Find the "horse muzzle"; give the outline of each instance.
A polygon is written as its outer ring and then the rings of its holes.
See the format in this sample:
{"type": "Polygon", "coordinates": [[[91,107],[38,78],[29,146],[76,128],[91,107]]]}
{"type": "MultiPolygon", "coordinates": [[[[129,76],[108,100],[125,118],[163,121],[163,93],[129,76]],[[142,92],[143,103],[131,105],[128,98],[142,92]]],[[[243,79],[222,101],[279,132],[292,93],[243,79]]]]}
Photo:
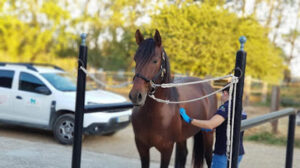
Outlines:
{"type": "Polygon", "coordinates": [[[143,95],[143,93],[136,91],[138,92],[134,92],[132,90],[129,94],[129,98],[135,107],[136,106],[143,106],[145,103],[146,98],[147,94],[145,92],[143,95]]]}

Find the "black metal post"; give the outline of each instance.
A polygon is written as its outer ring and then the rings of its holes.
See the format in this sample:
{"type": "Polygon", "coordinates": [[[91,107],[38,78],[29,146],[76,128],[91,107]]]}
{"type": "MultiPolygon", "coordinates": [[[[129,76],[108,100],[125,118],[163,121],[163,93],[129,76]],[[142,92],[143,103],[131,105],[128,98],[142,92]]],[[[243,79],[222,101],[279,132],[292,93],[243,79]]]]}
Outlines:
{"type": "Polygon", "coordinates": [[[288,168],[292,168],[293,166],[293,154],[294,142],[295,126],[296,123],[295,122],[296,115],[294,114],[292,115],[290,115],[289,118],[288,134],[287,141],[286,158],[286,166],[284,167],[288,168]]]}
{"type": "MultiPolygon", "coordinates": [[[[246,59],[246,52],[242,49],[244,49],[244,44],[246,41],[246,37],[242,36],[239,40],[241,44],[241,49],[237,52],[236,57],[236,61],[234,75],[239,78],[239,80],[236,89],[236,106],[232,108],[235,108],[234,123],[233,128],[233,132],[232,137],[233,135],[233,140],[232,153],[231,168],[237,168],[238,163],[239,149],[240,130],[241,122],[242,105],[243,101],[242,99],[243,97],[244,79],[245,75],[246,59]]],[[[227,164],[229,165],[229,161],[227,164]]]]}
{"type": "Polygon", "coordinates": [[[80,168],[81,164],[81,157],[82,137],[83,122],[84,110],[85,95],[86,81],[86,74],[82,71],[80,67],[82,66],[82,67],[86,68],[87,60],[87,48],[85,42],[86,38],[86,34],[81,34],[81,37],[82,41],[80,46],[80,50],[78,64],[78,70],[77,85],[77,89],[75,113],[75,126],[73,144],[72,166],[72,168],[80,168]]]}

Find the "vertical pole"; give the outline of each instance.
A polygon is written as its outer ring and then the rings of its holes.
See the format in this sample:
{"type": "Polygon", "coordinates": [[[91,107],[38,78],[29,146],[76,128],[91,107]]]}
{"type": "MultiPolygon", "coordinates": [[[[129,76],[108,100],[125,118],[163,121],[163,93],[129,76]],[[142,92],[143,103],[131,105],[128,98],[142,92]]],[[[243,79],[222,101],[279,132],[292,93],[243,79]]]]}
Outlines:
{"type": "Polygon", "coordinates": [[[287,141],[286,158],[286,162],[285,167],[288,168],[292,168],[293,166],[293,154],[294,142],[295,126],[296,123],[295,122],[296,115],[294,114],[292,115],[290,115],[289,118],[288,134],[287,141]]]}
{"type": "Polygon", "coordinates": [[[81,164],[81,157],[82,137],[83,122],[84,108],[85,96],[86,78],[86,74],[80,69],[81,65],[82,67],[86,68],[87,60],[87,48],[85,42],[86,38],[86,34],[82,33],[81,36],[82,41],[80,47],[79,57],[78,64],[78,70],[76,99],[75,116],[75,126],[73,144],[72,166],[72,168],[80,168],[81,164]]]}
{"type": "Polygon", "coordinates": [[[236,57],[235,71],[234,75],[239,78],[239,80],[236,89],[236,106],[232,108],[235,108],[234,122],[233,129],[233,135],[232,133],[233,139],[232,154],[232,158],[231,168],[237,168],[238,163],[239,149],[240,132],[241,120],[242,106],[243,100],[243,96],[244,80],[245,76],[246,58],[246,53],[244,50],[244,44],[246,41],[246,37],[242,35],[239,39],[241,46],[240,50],[237,52],[236,57]]]}

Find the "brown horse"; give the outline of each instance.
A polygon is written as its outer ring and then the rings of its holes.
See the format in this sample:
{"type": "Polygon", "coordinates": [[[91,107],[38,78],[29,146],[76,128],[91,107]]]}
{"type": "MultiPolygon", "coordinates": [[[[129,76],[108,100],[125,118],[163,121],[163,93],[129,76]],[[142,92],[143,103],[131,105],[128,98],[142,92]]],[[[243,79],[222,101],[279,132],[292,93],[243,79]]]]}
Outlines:
{"type": "MultiPolygon", "coordinates": [[[[136,63],[135,74],[133,81],[133,87],[130,92],[129,97],[134,105],[132,117],[132,122],[135,135],[135,141],[141,160],[141,164],[143,168],[149,167],[149,149],[154,146],[161,154],[161,168],[168,167],[173,149],[174,143],[176,143],[175,167],[185,167],[187,153],[186,139],[194,135],[193,160],[194,167],[203,167],[203,158],[205,157],[208,167],[210,167],[212,156],[213,132],[203,132],[198,128],[184,122],[180,116],[179,111],[179,107],[185,108],[190,117],[200,119],[210,119],[216,111],[217,105],[216,96],[212,96],[200,101],[183,104],[166,104],[157,102],[147,95],[154,94],[156,98],[166,99],[174,101],[186,100],[203,96],[213,91],[210,85],[206,83],[175,88],[166,89],[153,87],[152,82],[157,84],[174,82],[171,77],[170,72],[170,67],[168,59],[162,45],[161,37],[158,31],[156,30],[154,38],[149,38],[145,40],[138,29],[136,32],[136,41],[139,46],[136,52],[134,59],[136,63]]],[[[200,80],[196,78],[186,77],[180,79],[180,82],[186,82],[200,80]]]]}

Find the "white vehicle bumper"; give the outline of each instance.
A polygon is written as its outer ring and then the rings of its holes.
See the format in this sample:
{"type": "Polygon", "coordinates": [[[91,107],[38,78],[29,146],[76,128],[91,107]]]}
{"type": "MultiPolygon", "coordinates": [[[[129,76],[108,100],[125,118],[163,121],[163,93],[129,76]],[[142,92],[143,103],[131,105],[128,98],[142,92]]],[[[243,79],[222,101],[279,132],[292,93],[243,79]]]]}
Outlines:
{"type": "Polygon", "coordinates": [[[88,113],[84,115],[83,133],[87,134],[102,134],[114,132],[119,130],[128,126],[131,120],[131,117],[132,109],[124,111],[118,112],[109,113],[111,112],[102,112],[88,113]]]}

